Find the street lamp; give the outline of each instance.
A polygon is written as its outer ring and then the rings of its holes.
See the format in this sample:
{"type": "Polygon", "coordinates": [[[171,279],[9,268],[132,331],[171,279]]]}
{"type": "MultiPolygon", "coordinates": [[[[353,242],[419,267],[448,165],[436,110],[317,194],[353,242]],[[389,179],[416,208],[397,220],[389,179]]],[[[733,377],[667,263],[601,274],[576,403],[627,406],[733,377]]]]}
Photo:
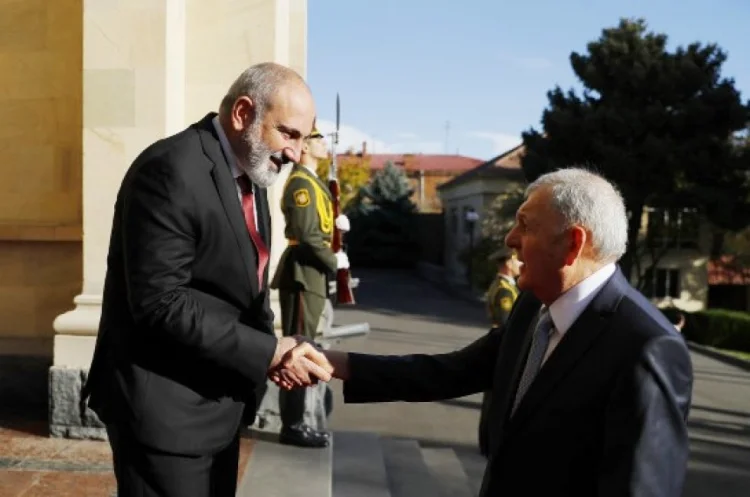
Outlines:
{"type": "Polygon", "coordinates": [[[473,287],[472,281],[473,271],[473,257],[474,235],[474,228],[476,223],[479,219],[479,215],[473,208],[469,208],[465,214],[465,220],[467,229],[469,233],[469,246],[468,269],[468,278],[469,288],[473,287]]]}

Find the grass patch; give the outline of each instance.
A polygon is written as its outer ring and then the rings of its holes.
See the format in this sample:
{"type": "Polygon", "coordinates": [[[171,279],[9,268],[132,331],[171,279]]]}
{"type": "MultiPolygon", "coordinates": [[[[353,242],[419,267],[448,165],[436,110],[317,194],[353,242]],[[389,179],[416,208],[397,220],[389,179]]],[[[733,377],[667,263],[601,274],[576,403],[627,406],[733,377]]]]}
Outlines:
{"type": "Polygon", "coordinates": [[[750,353],[746,352],[722,349],[716,349],[719,350],[719,351],[732,356],[741,359],[748,361],[750,361],[750,353]]]}

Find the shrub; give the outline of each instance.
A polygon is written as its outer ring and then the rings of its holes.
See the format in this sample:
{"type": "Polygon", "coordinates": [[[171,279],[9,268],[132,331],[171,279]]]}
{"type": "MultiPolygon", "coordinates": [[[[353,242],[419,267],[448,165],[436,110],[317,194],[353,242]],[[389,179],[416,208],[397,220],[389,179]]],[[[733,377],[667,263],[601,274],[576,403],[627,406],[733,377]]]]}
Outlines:
{"type": "Polygon", "coordinates": [[[745,312],[722,309],[711,309],[690,314],[686,313],[686,324],[684,329],[685,339],[704,345],[725,349],[746,352],[750,352],[750,314],[745,312]]]}

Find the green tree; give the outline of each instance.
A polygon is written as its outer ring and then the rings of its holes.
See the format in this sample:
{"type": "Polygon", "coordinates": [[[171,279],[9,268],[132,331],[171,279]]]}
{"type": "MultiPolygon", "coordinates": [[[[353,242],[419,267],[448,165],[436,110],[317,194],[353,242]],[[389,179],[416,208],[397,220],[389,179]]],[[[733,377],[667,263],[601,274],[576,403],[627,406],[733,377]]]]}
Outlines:
{"type": "Polygon", "coordinates": [[[489,240],[496,245],[500,245],[504,244],[505,237],[511,229],[515,221],[515,216],[516,212],[524,200],[525,185],[518,185],[510,188],[496,197],[484,213],[482,221],[482,237],[489,240]]]}
{"type": "Polygon", "coordinates": [[[467,266],[471,260],[472,274],[472,287],[482,289],[487,288],[497,273],[497,263],[489,260],[490,255],[504,245],[506,236],[514,224],[516,212],[524,200],[525,185],[512,185],[508,190],[496,196],[492,203],[484,211],[482,217],[480,238],[472,250],[464,249],[459,255],[459,260],[467,266]]]}
{"type": "Polygon", "coordinates": [[[348,252],[353,264],[369,266],[387,266],[394,267],[414,264],[418,255],[416,235],[416,206],[410,199],[412,192],[406,176],[403,171],[389,162],[385,166],[383,170],[377,172],[368,184],[362,187],[354,200],[349,203],[346,212],[351,221],[351,230],[346,237],[348,252]]]}
{"type": "Polygon", "coordinates": [[[668,52],[666,35],[648,32],[645,21],[622,19],[617,27],[603,30],[599,39],[588,44],[586,54],[572,53],[569,60],[584,89],[579,96],[573,89],[565,92],[558,87],[548,92],[549,107],[543,112],[541,132],[532,129],[522,134],[526,150],[522,165],[528,180],[533,180],[541,174],[562,167],[578,165],[594,169],[617,184],[624,196],[629,212],[629,249],[621,263],[627,275],[635,267],[642,276],[641,256],[648,252],[653,264],[659,256],[647,242],[639,239],[643,211],[648,206],[670,209],[696,207],[702,216],[723,229],[737,230],[748,224],[748,164],[733,153],[732,136],[748,122],[748,106],[743,103],[732,79],[722,77],[721,69],[727,55],[716,45],[695,43],[668,52]]]}

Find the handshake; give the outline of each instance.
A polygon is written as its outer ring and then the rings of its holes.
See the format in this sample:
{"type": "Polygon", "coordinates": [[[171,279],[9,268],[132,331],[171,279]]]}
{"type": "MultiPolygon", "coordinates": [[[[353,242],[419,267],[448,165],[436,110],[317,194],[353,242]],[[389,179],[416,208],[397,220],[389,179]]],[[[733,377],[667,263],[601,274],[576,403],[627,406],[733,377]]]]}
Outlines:
{"type": "Polygon", "coordinates": [[[348,379],[348,365],[347,354],[343,352],[329,351],[324,352],[320,350],[309,340],[300,336],[284,337],[279,339],[275,353],[268,371],[268,377],[282,389],[289,390],[299,387],[308,387],[314,385],[319,381],[329,382],[331,378],[348,379]]]}

